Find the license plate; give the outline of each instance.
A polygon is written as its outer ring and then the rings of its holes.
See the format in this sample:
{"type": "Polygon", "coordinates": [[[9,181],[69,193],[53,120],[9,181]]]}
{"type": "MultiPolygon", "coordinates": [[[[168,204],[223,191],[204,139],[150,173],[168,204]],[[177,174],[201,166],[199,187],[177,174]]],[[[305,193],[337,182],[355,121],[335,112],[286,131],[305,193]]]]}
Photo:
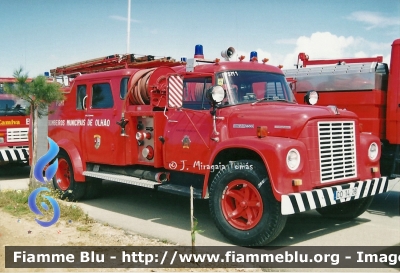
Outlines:
{"type": "Polygon", "coordinates": [[[334,199],[336,200],[343,199],[355,196],[357,192],[357,187],[353,187],[355,188],[344,189],[342,190],[338,190],[334,192],[334,199]]]}

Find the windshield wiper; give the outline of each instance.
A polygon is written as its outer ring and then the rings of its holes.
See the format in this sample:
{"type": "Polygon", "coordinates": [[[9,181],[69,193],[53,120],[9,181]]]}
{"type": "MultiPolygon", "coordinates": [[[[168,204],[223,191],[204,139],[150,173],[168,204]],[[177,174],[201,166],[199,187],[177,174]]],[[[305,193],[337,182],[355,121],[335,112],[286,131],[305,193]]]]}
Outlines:
{"type": "Polygon", "coordinates": [[[267,98],[264,97],[264,98],[259,99],[256,101],[250,104],[253,105],[254,105],[259,102],[264,101],[282,101],[289,102],[288,100],[279,98],[275,99],[267,98]]]}

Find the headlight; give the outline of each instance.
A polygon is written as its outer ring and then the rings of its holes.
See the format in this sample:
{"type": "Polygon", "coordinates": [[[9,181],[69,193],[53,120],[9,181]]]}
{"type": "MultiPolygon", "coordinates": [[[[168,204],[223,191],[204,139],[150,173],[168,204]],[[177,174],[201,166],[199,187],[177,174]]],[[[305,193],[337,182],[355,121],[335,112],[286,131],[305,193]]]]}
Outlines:
{"type": "Polygon", "coordinates": [[[225,96],[225,91],[222,86],[213,86],[212,88],[208,89],[206,93],[206,97],[214,104],[221,103],[225,96]]]}
{"type": "Polygon", "coordinates": [[[371,160],[375,160],[377,158],[379,150],[377,143],[374,142],[370,144],[368,151],[368,155],[371,160]]]}
{"type": "Polygon", "coordinates": [[[304,102],[305,102],[309,105],[315,105],[317,103],[319,96],[317,92],[313,90],[311,90],[307,92],[304,98],[304,102]]]}
{"type": "Polygon", "coordinates": [[[287,165],[290,170],[295,170],[299,167],[300,163],[300,156],[299,152],[295,149],[291,149],[288,153],[286,159],[286,161],[287,165]]]}

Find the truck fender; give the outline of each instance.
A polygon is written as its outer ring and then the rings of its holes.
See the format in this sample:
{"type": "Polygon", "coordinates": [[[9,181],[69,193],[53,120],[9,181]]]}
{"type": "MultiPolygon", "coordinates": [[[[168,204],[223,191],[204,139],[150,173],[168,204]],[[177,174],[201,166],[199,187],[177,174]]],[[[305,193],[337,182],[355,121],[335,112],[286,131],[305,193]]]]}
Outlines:
{"type": "MultiPolygon", "coordinates": [[[[210,158],[213,159],[209,162],[209,166],[213,164],[219,154],[225,150],[230,149],[244,149],[252,152],[258,155],[258,156],[265,166],[268,173],[271,186],[274,196],[279,202],[281,199],[281,195],[291,191],[292,186],[280,182],[289,180],[299,172],[306,180],[310,180],[310,177],[306,177],[309,172],[309,167],[306,163],[307,154],[307,150],[303,143],[297,140],[279,137],[267,136],[269,137],[261,139],[253,137],[241,137],[229,139],[217,144],[210,158]],[[282,163],[286,162],[287,151],[295,147],[301,154],[305,155],[304,160],[302,160],[297,171],[291,171],[282,163]]],[[[203,197],[206,197],[208,186],[210,176],[210,172],[208,171],[205,176],[205,180],[203,190],[203,197]]],[[[260,181],[260,188],[265,182],[260,181]]]]}
{"type": "MultiPolygon", "coordinates": [[[[259,149],[254,149],[260,144],[258,139],[250,139],[246,137],[242,141],[238,138],[232,138],[222,142],[218,143],[216,147],[213,150],[213,152],[210,157],[210,161],[208,164],[211,166],[219,153],[224,151],[224,150],[232,148],[236,149],[240,148],[249,150],[255,152],[262,160],[265,166],[268,173],[270,173],[270,169],[268,165],[268,161],[263,154],[259,149]],[[255,141],[258,145],[253,145],[255,141]]],[[[206,172],[203,188],[203,199],[208,193],[208,187],[209,183],[210,171],[206,172]]],[[[272,151],[276,149],[271,145],[266,145],[263,150],[267,149],[272,151]]],[[[274,183],[272,183],[272,177],[271,179],[272,188],[275,196],[276,190],[274,187],[274,183]]],[[[275,153],[269,153],[271,157],[276,157],[275,153]]]]}
{"type": "Polygon", "coordinates": [[[76,146],[70,141],[66,139],[62,139],[62,140],[57,141],[58,146],[62,149],[67,153],[71,161],[72,166],[74,171],[74,178],[76,182],[85,182],[85,176],[83,175],[84,167],[83,163],[82,158],[76,146]]]}

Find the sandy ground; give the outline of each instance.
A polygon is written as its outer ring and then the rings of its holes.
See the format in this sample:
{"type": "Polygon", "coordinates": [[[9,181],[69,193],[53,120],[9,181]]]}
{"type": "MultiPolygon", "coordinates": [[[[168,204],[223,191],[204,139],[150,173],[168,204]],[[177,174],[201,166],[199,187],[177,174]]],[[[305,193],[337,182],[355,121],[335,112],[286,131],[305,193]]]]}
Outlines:
{"type": "Polygon", "coordinates": [[[161,272],[174,272],[178,271],[183,272],[203,271],[220,272],[224,272],[228,271],[235,272],[260,272],[262,269],[226,269],[222,268],[212,269],[177,269],[173,268],[169,269],[127,269],[123,268],[117,269],[110,268],[110,269],[42,269],[5,269],[5,246],[162,246],[171,245],[156,239],[150,238],[146,238],[140,235],[130,234],[123,230],[111,227],[101,223],[91,222],[89,224],[75,223],[69,223],[65,221],[59,221],[55,225],[45,228],[39,225],[33,219],[15,217],[1,210],[0,211],[0,272],[161,272]],[[88,229],[88,231],[78,231],[77,227],[88,229]]]}

